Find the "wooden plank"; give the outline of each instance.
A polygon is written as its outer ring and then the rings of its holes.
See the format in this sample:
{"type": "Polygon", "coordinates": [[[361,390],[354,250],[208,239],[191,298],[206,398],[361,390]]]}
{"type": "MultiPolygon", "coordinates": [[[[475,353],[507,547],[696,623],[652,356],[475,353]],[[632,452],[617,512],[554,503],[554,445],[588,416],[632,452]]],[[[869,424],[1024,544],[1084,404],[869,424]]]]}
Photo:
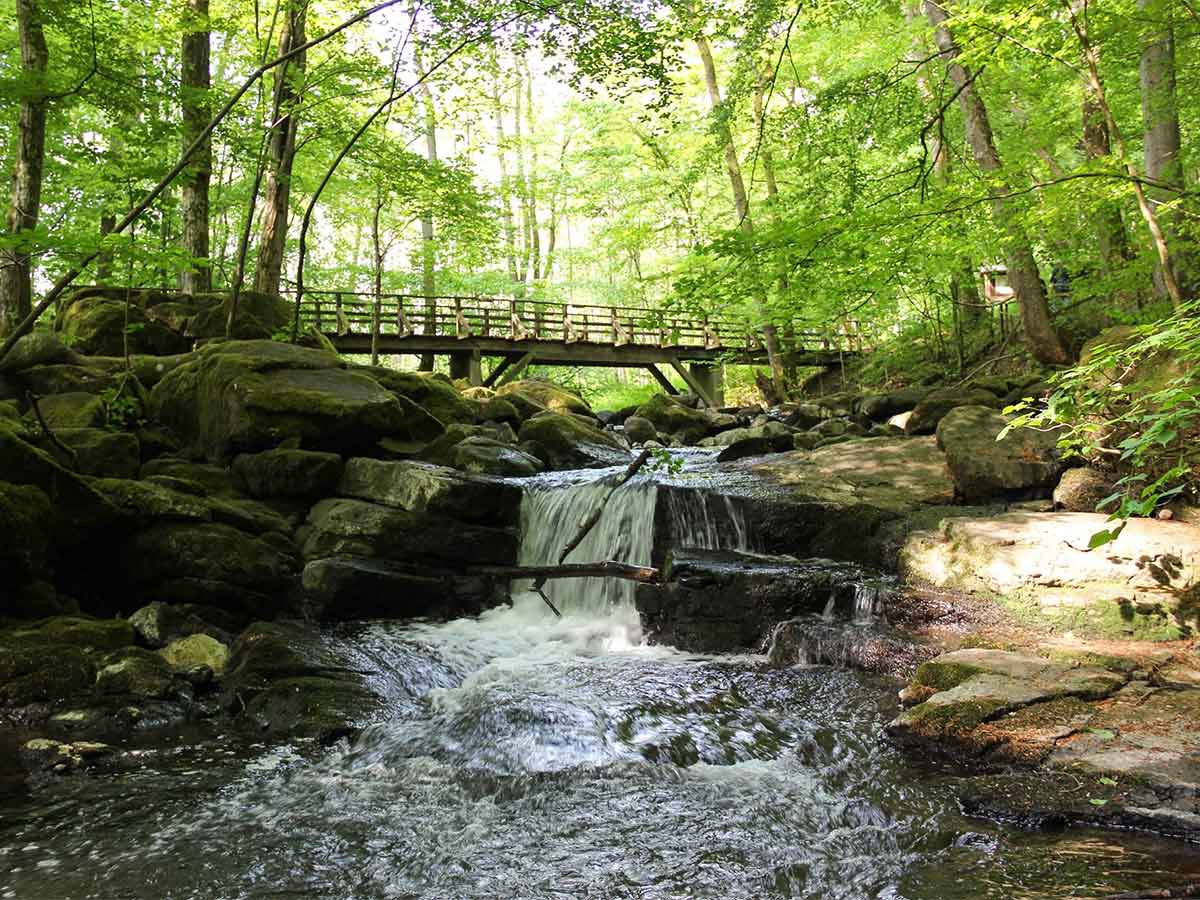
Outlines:
{"type": "Polygon", "coordinates": [[[699,382],[678,359],[671,359],[670,364],[675,371],[680,375],[691,390],[709,409],[715,409],[716,405],[715,401],[699,382]]]}
{"type": "Polygon", "coordinates": [[[512,356],[505,356],[502,360],[483,382],[483,386],[490,388],[494,386],[496,381],[502,376],[512,364],[516,357],[512,356]]]}

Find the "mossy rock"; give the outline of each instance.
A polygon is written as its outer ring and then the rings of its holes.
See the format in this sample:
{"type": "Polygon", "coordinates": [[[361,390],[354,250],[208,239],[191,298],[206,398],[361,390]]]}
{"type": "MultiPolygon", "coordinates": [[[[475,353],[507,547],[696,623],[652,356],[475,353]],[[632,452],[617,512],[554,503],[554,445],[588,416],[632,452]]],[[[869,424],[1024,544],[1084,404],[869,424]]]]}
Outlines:
{"type": "Polygon", "coordinates": [[[87,653],[80,647],[25,639],[10,633],[0,633],[0,705],[25,706],[33,703],[58,701],[85,694],[91,690],[95,676],[95,668],[87,653]]]}
{"type": "Polygon", "coordinates": [[[435,376],[377,366],[355,366],[352,371],[364,373],[392,392],[405,398],[422,409],[444,426],[459,423],[474,424],[478,418],[477,404],[462,395],[451,383],[435,376]]]}
{"type": "Polygon", "coordinates": [[[474,474],[506,477],[532,476],[544,471],[544,464],[538,459],[512,446],[484,436],[473,436],[459,442],[453,449],[451,464],[455,469],[474,474]]]}
{"type": "Polygon", "coordinates": [[[162,457],[144,463],[140,472],[142,479],[161,476],[182,480],[200,486],[204,495],[231,498],[239,495],[232,472],[228,467],[173,457],[162,457]]]}
{"type": "Polygon", "coordinates": [[[953,476],[958,495],[969,501],[983,500],[1017,491],[1054,488],[1064,469],[1057,446],[1058,432],[1035,429],[1014,429],[998,439],[1009,421],[995,409],[982,406],[960,406],[948,411],[940,420],[936,429],[938,446],[946,453],[947,463],[953,476]]]}
{"type": "MultiPolygon", "coordinates": [[[[232,339],[268,339],[291,326],[294,309],[294,305],[280,296],[251,291],[242,291],[239,295],[237,316],[234,321],[232,339]]],[[[225,338],[229,295],[224,293],[203,293],[192,296],[189,305],[192,311],[181,329],[185,336],[200,339],[225,338]]]]}
{"type": "Polygon", "coordinates": [[[268,341],[231,341],[204,348],[194,361],[171,372],[151,391],[148,410],[157,421],[170,427],[211,461],[225,460],[238,453],[271,449],[289,440],[299,440],[305,448],[338,452],[369,448],[383,436],[405,434],[410,430],[409,415],[394,394],[357,368],[352,371],[339,368],[338,359],[324,352],[268,341]]]}
{"type": "Polygon", "coordinates": [[[344,676],[303,676],[277,680],[253,696],[246,705],[244,715],[255,724],[257,732],[275,735],[284,734],[295,737],[311,737],[324,742],[353,735],[370,722],[383,708],[383,700],[358,680],[344,676]]]}
{"type": "Polygon", "coordinates": [[[515,429],[519,428],[524,418],[516,407],[510,400],[503,397],[489,397],[480,402],[478,413],[478,420],[482,422],[500,422],[507,423],[515,429]]]}
{"type": "Polygon", "coordinates": [[[49,331],[37,330],[20,338],[0,362],[0,373],[14,373],[39,365],[47,365],[76,362],[77,354],[65,345],[57,335],[49,331]]]}
{"type": "Polygon", "coordinates": [[[102,619],[83,616],[58,616],[23,625],[7,633],[12,639],[28,644],[58,644],[98,650],[113,650],[133,644],[135,635],[132,626],[124,619],[102,619]]]}
{"type": "Polygon", "coordinates": [[[163,324],[148,317],[142,306],[135,302],[127,305],[124,300],[106,296],[81,296],[77,294],[65,301],[64,310],[55,323],[65,342],[78,352],[91,355],[118,356],[124,353],[127,341],[130,352],[157,354],[174,354],[188,351],[190,341],[163,324]]]}
{"type": "Polygon", "coordinates": [[[83,392],[70,392],[44,397],[37,404],[42,417],[51,429],[70,428],[87,428],[103,425],[106,417],[105,405],[101,398],[94,394],[83,392]]]}
{"type": "Polygon", "coordinates": [[[518,396],[544,410],[562,413],[572,413],[590,416],[595,416],[589,405],[578,395],[554,383],[537,379],[528,379],[510,382],[497,389],[496,395],[513,403],[513,397],[518,396]]]}
{"type": "Polygon", "coordinates": [[[74,467],[77,472],[86,475],[117,478],[136,478],[140,468],[140,444],[136,435],[125,432],[116,432],[91,427],[61,429],[56,431],[56,438],[74,452],[74,467]]]}
{"type": "Polygon", "coordinates": [[[130,695],[150,699],[165,699],[174,693],[175,685],[172,671],[166,660],[154,652],[138,647],[129,647],[106,656],[96,675],[96,689],[102,695],[130,695]]]}
{"type": "Polygon", "coordinates": [[[29,367],[13,377],[20,386],[40,397],[75,392],[98,394],[117,385],[117,376],[103,369],[84,365],[66,364],[48,364],[29,367]]]}
{"type": "Polygon", "coordinates": [[[6,537],[0,542],[0,583],[13,587],[32,578],[43,569],[51,536],[52,507],[49,499],[41,489],[31,485],[16,485],[0,481],[0,533],[6,537]]]}
{"type": "Polygon", "coordinates": [[[707,436],[712,426],[707,416],[700,411],[687,407],[665,394],[656,394],[636,410],[636,416],[649,421],[660,435],[669,435],[677,438],[686,444],[693,445],[698,443],[707,436]]]}
{"type": "Polygon", "coordinates": [[[206,634],[196,634],[173,641],[159,651],[160,656],[166,661],[173,671],[184,672],[201,665],[207,666],[216,676],[224,674],[229,657],[229,649],[221,642],[206,634]]]}
{"type": "Polygon", "coordinates": [[[339,454],[295,449],[275,449],[253,454],[242,454],[233,460],[232,471],[240,486],[252,497],[319,497],[332,493],[342,475],[344,463],[339,454]]]}
{"type": "Polygon", "coordinates": [[[617,439],[600,428],[594,421],[582,416],[545,412],[523,422],[519,434],[523,451],[526,444],[530,445],[530,451],[551,469],[592,468],[618,465],[629,462],[629,453],[617,439]]]}
{"type": "Polygon", "coordinates": [[[919,435],[933,434],[943,417],[953,409],[963,406],[980,406],[996,409],[1000,408],[1002,401],[992,392],[979,388],[949,388],[932,391],[924,397],[913,410],[905,426],[906,433],[919,435]]]}

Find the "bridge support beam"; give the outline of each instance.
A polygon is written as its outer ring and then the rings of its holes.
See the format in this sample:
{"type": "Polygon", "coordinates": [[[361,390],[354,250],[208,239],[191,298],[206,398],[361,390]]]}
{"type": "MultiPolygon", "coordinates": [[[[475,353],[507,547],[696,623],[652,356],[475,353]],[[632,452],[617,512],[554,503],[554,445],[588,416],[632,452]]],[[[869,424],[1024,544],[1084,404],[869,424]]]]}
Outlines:
{"type": "Polygon", "coordinates": [[[713,408],[725,406],[724,389],[724,364],[719,362],[715,364],[691,363],[688,367],[689,371],[698,384],[702,386],[707,397],[711,399],[713,408]]]}
{"type": "Polygon", "coordinates": [[[528,351],[514,361],[511,357],[507,357],[504,362],[491,375],[486,386],[491,387],[499,387],[517,379],[526,368],[534,361],[535,355],[528,351]]]}
{"type": "Polygon", "coordinates": [[[668,395],[677,395],[678,391],[674,385],[654,364],[648,364],[645,367],[668,395]]]}
{"type": "Polygon", "coordinates": [[[684,381],[692,392],[701,399],[702,403],[709,408],[716,409],[717,403],[705,385],[699,380],[678,360],[672,359],[671,365],[684,381]]]}
{"type": "Polygon", "coordinates": [[[477,350],[470,350],[466,351],[457,351],[450,354],[450,376],[452,380],[467,379],[472,386],[479,386],[483,384],[481,360],[481,353],[477,350]]]}

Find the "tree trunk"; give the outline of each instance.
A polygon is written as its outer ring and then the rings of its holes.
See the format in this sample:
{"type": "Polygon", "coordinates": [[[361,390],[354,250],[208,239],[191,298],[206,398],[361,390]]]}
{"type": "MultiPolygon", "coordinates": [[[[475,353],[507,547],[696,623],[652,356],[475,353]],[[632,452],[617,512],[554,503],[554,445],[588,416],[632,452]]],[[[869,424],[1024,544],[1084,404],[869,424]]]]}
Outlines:
{"type": "Polygon", "coordinates": [[[508,270],[510,282],[517,283],[517,269],[515,243],[515,227],[511,203],[511,186],[507,169],[507,150],[505,143],[503,112],[499,83],[501,75],[498,56],[493,55],[493,61],[496,69],[492,89],[492,99],[496,139],[497,154],[500,182],[500,195],[502,220],[508,270]]]}
{"type": "Polygon", "coordinates": [[[535,112],[533,102],[532,75],[526,58],[524,64],[526,83],[526,115],[531,141],[531,162],[529,175],[526,206],[527,228],[531,237],[530,250],[531,264],[529,281],[536,285],[541,277],[541,249],[537,202],[538,180],[538,145],[535,133],[535,112]]]}
{"type": "Polygon", "coordinates": [[[372,219],[372,240],[373,252],[372,256],[373,286],[372,328],[370,352],[372,365],[378,365],[379,357],[379,339],[382,321],[382,280],[384,253],[382,245],[380,225],[381,213],[384,203],[384,193],[382,188],[377,188],[372,219]]]}
{"type": "Polygon", "coordinates": [[[7,218],[8,233],[17,238],[17,246],[0,251],[0,336],[10,334],[32,311],[31,253],[20,245],[20,234],[35,229],[39,217],[44,158],[47,100],[43,81],[48,63],[48,52],[38,0],[16,0],[16,11],[23,75],[29,85],[19,107],[15,162],[12,178],[11,203],[7,218]]]}
{"type": "MultiPolygon", "coordinates": [[[[712,111],[717,120],[718,132],[723,144],[724,157],[741,231],[749,237],[754,233],[748,197],[740,169],[738,157],[729,126],[722,116],[723,106],[710,47],[704,33],[697,33],[695,40],[703,65],[712,111]]],[[[763,328],[764,342],[772,375],[771,379],[772,393],[781,400],[785,395],[785,384],[786,380],[777,330],[769,320],[764,292],[761,285],[755,289],[756,304],[763,328]]]]}
{"type": "MultiPolygon", "coordinates": [[[[96,266],[96,284],[105,286],[112,277],[112,269],[113,255],[110,251],[105,250],[98,256],[96,266]]],[[[116,223],[116,216],[112,213],[106,212],[101,214],[99,225],[99,231],[101,239],[111,233],[116,223]]]]}
{"type": "MultiPolygon", "coordinates": [[[[268,155],[269,175],[264,205],[255,284],[256,291],[275,295],[279,290],[287,233],[290,189],[298,123],[293,112],[299,101],[295,85],[303,76],[307,54],[302,52],[293,57],[280,68],[275,87],[268,155]]],[[[305,43],[306,0],[293,0],[280,36],[280,56],[305,43]]]]}
{"type": "MultiPolygon", "coordinates": [[[[993,216],[1006,234],[1008,276],[1019,306],[1030,350],[1040,362],[1051,364],[1067,364],[1069,357],[1051,321],[1047,298],[1028,237],[1018,222],[1007,200],[996,196],[992,201],[993,216]]],[[[946,23],[949,15],[935,0],[925,0],[924,7],[934,32],[937,49],[946,61],[948,74],[958,94],[968,140],[976,163],[985,173],[999,173],[1003,168],[995,146],[985,106],[973,86],[973,76],[956,60],[959,52],[946,23]]]]}
{"type": "Polygon", "coordinates": [[[528,187],[526,180],[522,134],[522,76],[519,68],[515,67],[517,80],[513,95],[513,111],[516,160],[516,185],[518,209],[521,214],[521,248],[517,268],[517,280],[520,285],[519,294],[524,297],[524,286],[527,280],[531,249],[530,225],[528,215],[528,187]]]}
{"type": "MultiPolygon", "coordinates": [[[[1150,23],[1151,33],[1143,47],[1139,64],[1139,72],[1144,133],[1144,163],[1147,178],[1168,187],[1149,188],[1146,192],[1153,208],[1177,198],[1185,186],[1181,152],[1181,133],[1176,88],[1175,39],[1169,0],[1138,0],[1138,8],[1150,23]]],[[[1171,274],[1185,295],[1196,286],[1191,267],[1178,251],[1178,206],[1160,216],[1163,234],[1168,246],[1174,249],[1171,274]]],[[[1155,287],[1160,296],[1171,296],[1169,277],[1160,261],[1155,273],[1155,287]]]]}
{"type": "MultiPolygon", "coordinates": [[[[191,257],[202,262],[191,265],[181,273],[180,286],[184,293],[192,294],[209,291],[212,284],[210,254],[209,217],[209,187],[212,164],[211,140],[206,138],[192,156],[191,167],[182,180],[181,205],[183,250],[191,257]]],[[[210,85],[210,33],[208,29],[209,0],[188,0],[188,18],[182,39],[181,60],[182,149],[186,149],[203,134],[211,114],[207,98],[210,85]]]]}
{"type": "MultiPolygon", "coordinates": [[[[432,209],[425,209],[421,215],[422,254],[422,289],[425,300],[426,334],[433,334],[436,329],[436,268],[434,223],[432,209]]],[[[421,79],[419,88],[424,108],[424,132],[427,162],[437,163],[438,155],[436,129],[437,119],[433,93],[424,72],[419,43],[415,49],[417,75],[421,79]]],[[[420,356],[419,371],[434,371],[434,354],[428,353],[420,356]]]]}

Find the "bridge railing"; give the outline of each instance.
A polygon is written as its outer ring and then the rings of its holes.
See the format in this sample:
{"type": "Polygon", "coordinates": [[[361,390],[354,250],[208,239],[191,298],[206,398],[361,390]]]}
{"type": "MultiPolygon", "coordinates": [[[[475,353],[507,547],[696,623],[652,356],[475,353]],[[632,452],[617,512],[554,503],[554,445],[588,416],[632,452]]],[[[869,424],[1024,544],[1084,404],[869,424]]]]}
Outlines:
{"type": "MultiPolygon", "coordinates": [[[[407,337],[416,335],[450,337],[461,339],[494,337],[514,341],[538,341],[587,342],[619,346],[631,344],[718,349],[761,349],[761,337],[734,318],[715,316],[692,319],[659,310],[557,302],[530,298],[453,295],[426,296],[408,293],[385,293],[380,296],[379,323],[375,324],[375,296],[370,293],[321,289],[306,290],[301,308],[301,323],[330,335],[371,335],[377,329],[380,336],[407,337]]],[[[831,349],[839,341],[828,332],[804,329],[795,330],[795,343],[812,348],[831,349]]]]}

